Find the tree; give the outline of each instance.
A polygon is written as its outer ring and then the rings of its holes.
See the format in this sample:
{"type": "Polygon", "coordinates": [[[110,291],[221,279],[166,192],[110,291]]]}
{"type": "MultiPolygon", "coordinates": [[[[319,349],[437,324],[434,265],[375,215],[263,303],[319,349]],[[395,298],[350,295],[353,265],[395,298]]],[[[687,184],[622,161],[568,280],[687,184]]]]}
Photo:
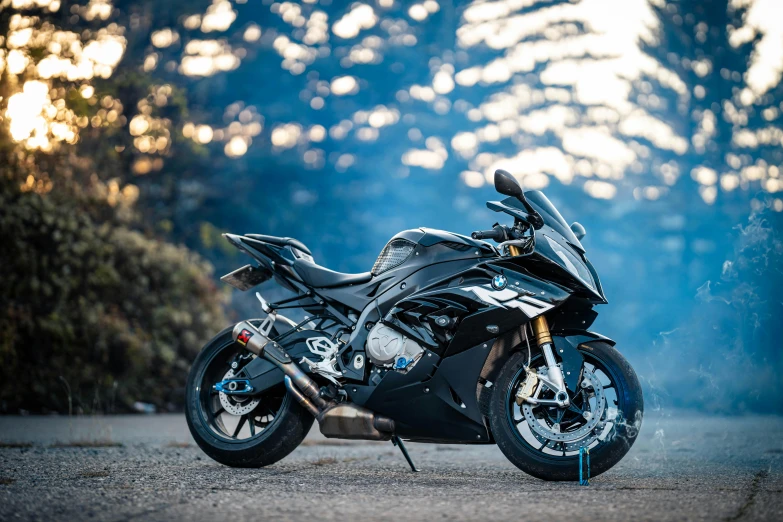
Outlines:
{"type": "MultiPolygon", "coordinates": [[[[130,125],[124,109],[153,94],[155,101],[174,95],[173,90],[127,71],[113,75],[122,62],[129,39],[115,9],[107,1],[65,6],[39,0],[15,2],[13,8],[0,11],[1,40],[0,63],[3,124],[0,128],[0,240],[5,245],[0,256],[5,275],[0,283],[0,362],[3,384],[0,394],[0,411],[32,410],[87,411],[130,408],[137,399],[170,409],[181,406],[184,396],[180,386],[159,384],[184,382],[189,364],[203,342],[224,324],[223,297],[213,284],[211,266],[191,252],[130,230],[139,221],[133,207],[140,193],[129,166],[139,160],[120,154],[139,136],[124,132],[130,125]],[[62,9],[71,15],[63,24],[62,9]]],[[[149,123],[157,141],[169,128],[151,111],[149,123]]],[[[158,110],[169,103],[155,103],[158,110]]]]}

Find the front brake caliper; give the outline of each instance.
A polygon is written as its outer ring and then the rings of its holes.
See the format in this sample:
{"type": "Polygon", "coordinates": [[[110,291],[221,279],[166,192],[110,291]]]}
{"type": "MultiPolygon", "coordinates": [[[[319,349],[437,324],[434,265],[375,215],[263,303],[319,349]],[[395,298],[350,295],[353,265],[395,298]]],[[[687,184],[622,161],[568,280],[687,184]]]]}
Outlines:
{"type": "Polygon", "coordinates": [[[529,397],[535,393],[539,381],[536,372],[526,368],[527,376],[524,382],[520,387],[516,395],[516,403],[520,405],[529,397]]]}

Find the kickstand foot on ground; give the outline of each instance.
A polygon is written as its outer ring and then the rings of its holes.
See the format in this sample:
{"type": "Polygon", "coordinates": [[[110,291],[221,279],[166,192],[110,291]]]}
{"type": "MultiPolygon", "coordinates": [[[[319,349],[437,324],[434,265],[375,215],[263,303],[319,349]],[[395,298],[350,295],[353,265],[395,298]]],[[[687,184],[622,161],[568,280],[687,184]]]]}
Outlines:
{"type": "Polygon", "coordinates": [[[410,467],[413,472],[418,472],[421,470],[417,469],[401,439],[397,435],[393,435],[391,439],[393,445],[399,447],[399,448],[410,467]]]}

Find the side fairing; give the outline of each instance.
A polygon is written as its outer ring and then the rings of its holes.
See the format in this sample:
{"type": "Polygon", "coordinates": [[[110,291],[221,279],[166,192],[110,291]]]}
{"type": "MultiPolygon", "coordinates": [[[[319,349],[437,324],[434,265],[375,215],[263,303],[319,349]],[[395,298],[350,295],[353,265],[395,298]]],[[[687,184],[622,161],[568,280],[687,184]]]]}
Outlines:
{"type": "Polygon", "coordinates": [[[350,400],[395,420],[397,434],[407,440],[467,443],[489,443],[491,439],[477,400],[476,387],[483,364],[490,351],[491,343],[483,343],[453,357],[441,358],[429,350],[411,371],[405,374],[393,371],[378,372],[370,379],[371,385],[359,385],[346,387],[350,400]]]}
{"type": "MultiPolygon", "coordinates": [[[[503,266],[497,262],[473,261],[470,267],[439,279],[421,277],[430,283],[403,297],[383,316],[384,324],[399,330],[424,348],[423,356],[410,372],[404,373],[384,368],[371,368],[368,384],[347,387],[350,400],[396,420],[398,435],[408,440],[472,443],[491,442],[476,392],[480,375],[495,339],[563,303],[570,295],[567,290],[518,272],[519,266],[503,266]]],[[[366,338],[365,327],[355,331],[350,344],[355,347],[366,338]]],[[[377,322],[377,309],[362,319],[377,322]]],[[[436,264],[416,274],[424,276],[427,270],[435,270],[436,264]]]]}
{"type": "Polygon", "coordinates": [[[530,277],[511,268],[492,263],[483,263],[413,294],[398,302],[384,319],[419,341],[424,345],[444,356],[451,356],[506,332],[556,307],[569,297],[570,292],[564,288],[530,277]],[[503,284],[492,284],[493,280],[497,275],[503,284]]]}

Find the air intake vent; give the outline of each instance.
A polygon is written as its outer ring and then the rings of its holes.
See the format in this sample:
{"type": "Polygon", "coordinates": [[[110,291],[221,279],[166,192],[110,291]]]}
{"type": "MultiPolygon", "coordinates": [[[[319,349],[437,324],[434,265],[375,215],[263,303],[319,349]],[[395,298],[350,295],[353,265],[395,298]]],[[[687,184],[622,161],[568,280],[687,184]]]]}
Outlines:
{"type": "Polygon", "coordinates": [[[413,251],[415,244],[405,239],[396,239],[389,242],[384,248],[377,259],[372,269],[372,274],[377,275],[394,268],[404,263],[413,251]]]}
{"type": "Polygon", "coordinates": [[[473,248],[470,244],[445,241],[440,243],[442,245],[455,250],[464,252],[473,248]]]}

